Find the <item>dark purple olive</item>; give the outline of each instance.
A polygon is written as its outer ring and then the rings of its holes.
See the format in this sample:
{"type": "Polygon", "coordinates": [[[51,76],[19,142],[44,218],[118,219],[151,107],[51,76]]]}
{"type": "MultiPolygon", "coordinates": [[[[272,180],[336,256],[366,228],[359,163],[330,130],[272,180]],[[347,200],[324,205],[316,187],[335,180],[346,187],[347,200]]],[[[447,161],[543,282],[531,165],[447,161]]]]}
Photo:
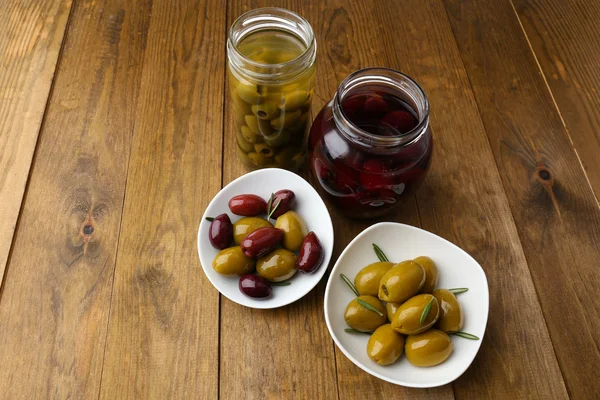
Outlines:
{"type": "Polygon", "coordinates": [[[222,250],[230,246],[233,240],[233,227],[230,219],[228,215],[224,213],[225,214],[221,214],[214,218],[210,225],[209,230],[209,239],[212,245],[216,248],[222,250]]]}
{"type": "Polygon", "coordinates": [[[304,239],[301,246],[299,255],[297,259],[297,269],[304,273],[310,273],[315,271],[320,265],[324,256],[322,247],[316,234],[311,231],[304,239]]]}
{"type": "Polygon", "coordinates": [[[274,193],[273,201],[271,207],[276,209],[271,215],[271,218],[275,219],[283,214],[293,208],[295,200],[295,196],[294,192],[290,190],[284,189],[285,190],[280,190],[274,193]]]}
{"type": "Polygon", "coordinates": [[[250,297],[255,298],[269,298],[272,294],[272,288],[268,280],[258,275],[249,274],[241,277],[239,281],[239,288],[241,292],[250,297]]]}
{"type": "Polygon", "coordinates": [[[269,227],[263,227],[252,232],[245,237],[241,243],[241,249],[245,256],[252,258],[256,258],[261,257],[274,250],[281,241],[285,232],[280,229],[269,227]]]}
{"type": "Polygon", "coordinates": [[[259,215],[267,213],[266,212],[267,205],[264,199],[256,195],[252,194],[243,194],[231,198],[228,204],[231,212],[237,215],[244,216],[254,216],[259,215]]]}

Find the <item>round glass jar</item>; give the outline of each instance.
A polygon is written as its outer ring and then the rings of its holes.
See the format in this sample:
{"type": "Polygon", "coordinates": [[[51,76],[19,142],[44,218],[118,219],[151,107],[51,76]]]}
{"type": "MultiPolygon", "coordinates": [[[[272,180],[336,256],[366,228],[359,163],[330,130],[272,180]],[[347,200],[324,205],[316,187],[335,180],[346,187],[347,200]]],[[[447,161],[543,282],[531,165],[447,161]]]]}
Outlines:
{"type": "Polygon", "coordinates": [[[412,195],[424,179],[430,164],[433,143],[429,125],[429,105],[426,95],[417,83],[407,76],[397,71],[384,68],[366,68],[349,75],[340,85],[333,99],[322,109],[313,123],[309,137],[309,149],[310,167],[319,184],[321,193],[347,216],[358,218],[368,218],[380,216],[394,209],[405,199],[412,195]]]}
{"type": "Polygon", "coordinates": [[[302,166],[306,158],[306,138],[310,121],[310,112],[314,83],[316,44],[312,28],[304,18],[288,10],[277,8],[260,8],[248,12],[239,17],[230,28],[227,44],[229,89],[235,128],[238,155],[244,164],[251,170],[268,167],[278,167],[296,171],[302,166]]]}

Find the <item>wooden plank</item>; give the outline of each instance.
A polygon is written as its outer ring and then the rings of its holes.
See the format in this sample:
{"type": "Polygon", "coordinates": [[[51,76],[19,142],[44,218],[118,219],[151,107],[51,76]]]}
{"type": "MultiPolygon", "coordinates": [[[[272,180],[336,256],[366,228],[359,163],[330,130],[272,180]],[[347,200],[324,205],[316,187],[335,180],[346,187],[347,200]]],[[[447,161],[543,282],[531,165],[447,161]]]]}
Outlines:
{"type": "Polygon", "coordinates": [[[524,0],[512,1],[539,64],[542,70],[572,141],[585,169],[591,185],[595,193],[596,199],[600,198],[600,74],[598,67],[600,63],[600,29],[598,23],[600,19],[600,3],[592,0],[554,0],[546,1],[524,0]]]}
{"type": "Polygon", "coordinates": [[[114,267],[131,137],[149,9],[143,3],[134,8],[119,1],[96,2],[83,0],[73,5],[72,18],[40,138],[35,160],[0,303],[0,366],[0,392],[4,398],[98,398],[114,267]]]}
{"type": "Polygon", "coordinates": [[[483,3],[474,1],[463,2],[447,0],[447,8],[492,148],[536,288],[569,394],[575,398],[592,398],[600,389],[600,355],[597,345],[600,341],[600,300],[596,295],[596,288],[600,287],[600,276],[597,267],[600,263],[600,210],[569,140],[510,2],[483,3]]]}
{"type": "Polygon", "coordinates": [[[485,268],[490,290],[490,311],[486,335],[479,353],[473,364],[453,385],[456,398],[565,398],[566,393],[524,255],[487,137],[442,2],[414,0],[401,2],[390,2],[389,6],[373,10],[382,26],[381,30],[394,32],[394,37],[382,36],[394,67],[400,68],[418,81],[427,93],[431,104],[431,123],[434,135],[434,155],[430,173],[416,197],[423,227],[452,241],[470,253],[485,268]]]}
{"type": "Polygon", "coordinates": [[[31,0],[27,1],[7,1],[0,9],[0,25],[4,28],[0,37],[0,217],[0,286],[2,282],[19,213],[41,124],[71,7],[71,0],[31,0]]]}
{"type": "Polygon", "coordinates": [[[221,181],[225,15],[218,0],[199,2],[195,0],[181,1],[175,7],[170,0],[152,1],[152,17],[148,35],[141,89],[138,103],[112,300],[101,392],[101,398],[189,398],[212,399],[218,395],[219,296],[202,271],[198,259],[196,240],[199,218],[211,199],[220,189],[221,181]]]}

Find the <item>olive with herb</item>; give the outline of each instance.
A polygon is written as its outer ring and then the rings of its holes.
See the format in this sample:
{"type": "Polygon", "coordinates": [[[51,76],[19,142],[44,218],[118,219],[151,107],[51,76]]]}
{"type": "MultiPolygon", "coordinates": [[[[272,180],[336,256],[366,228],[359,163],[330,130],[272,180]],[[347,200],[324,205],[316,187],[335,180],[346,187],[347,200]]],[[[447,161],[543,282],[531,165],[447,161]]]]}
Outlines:
{"type": "Polygon", "coordinates": [[[370,359],[381,365],[389,365],[395,362],[401,355],[404,349],[405,340],[403,336],[392,329],[391,324],[384,324],[376,329],[370,337],[367,346],[367,353],[370,359]]]}
{"type": "Polygon", "coordinates": [[[414,259],[415,262],[422,266],[425,272],[426,277],[425,282],[419,293],[432,293],[434,290],[438,280],[438,270],[436,265],[433,260],[429,257],[425,256],[421,256],[414,259]]]}
{"type": "Polygon", "coordinates": [[[425,331],[432,327],[438,320],[440,312],[437,299],[432,294],[421,294],[411,298],[399,307],[393,317],[392,324],[393,329],[402,334],[411,335],[417,334],[425,331]]]}
{"type": "Polygon", "coordinates": [[[215,257],[212,264],[214,270],[221,275],[244,275],[253,272],[255,267],[255,260],[245,256],[239,246],[234,246],[220,251],[215,257]]]}
{"type": "Polygon", "coordinates": [[[381,279],[378,294],[380,299],[387,302],[403,302],[418,293],[425,283],[425,271],[421,265],[411,260],[407,260],[393,266],[381,279]]]}
{"type": "Polygon", "coordinates": [[[356,298],[349,302],[344,313],[344,318],[347,324],[352,328],[358,331],[365,332],[371,332],[373,331],[386,322],[386,318],[385,309],[381,301],[377,298],[373,296],[364,295],[356,298]]]}
{"type": "Polygon", "coordinates": [[[306,224],[301,216],[295,212],[290,210],[276,218],[275,227],[284,231],[283,243],[283,247],[291,251],[299,251],[303,241],[308,232],[306,224]]]}
{"type": "Polygon", "coordinates": [[[405,345],[405,353],[407,358],[411,364],[421,367],[427,367],[437,365],[443,362],[449,357],[453,350],[453,346],[451,341],[447,334],[439,330],[431,329],[431,330],[415,335],[408,336],[405,345]]]}
{"type": "Polygon", "coordinates": [[[241,244],[242,250],[247,257],[255,258],[263,256],[275,249],[281,241],[283,237],[283,231],[275,228],[268,227],[264,227],[256,230],[247,235],[243,240],[241,244]]]}
{"type": "Polygon", "coordinates": [[[267,227],[273,228],[273,225],[268,221],[262,218],[256,217],[246,217],[236,221],[233,225],[233,232],[234,240],[235,244],[239,246],[242,242],[245,237],[254,231],[260,228],[267,227]]]}
{"type": "Polygon", "coordinates": [[[436,324],[436,328],[446,333],[454,333],[462,330],[464,323],[464,314],[461,306],[455,295],[450,291],[446,289],[438,289],[433,292],[433,295],[437,300],[440,306],[440,316],[436,324]]]}
{"type": "Polygon", "coordinates": [[[268,254],[263,257],[259,258],[256,264],[257,273],[264,278],[273,282],[279,282],[291,278],[296,272],[296,255],[288,250],[282,249],[277,249],[268,254]]]}
{"type": "Polygon", "coordinates": [[[361,270],[356,276],[354,280],[354,284],[356,288],[361,295],[369,295],[376,296],[378,295],[379,287],[382,277],[395,265],[391,262],[377,262],[368,265],[361,270]]]}
{"type": "Polygon", "coordinates": [[[284,189],[278,191],[274,193],[271,203],[272,212],[270,213],[270,217],[277,218],[289,211],[293,208],[295,201],[295,193],[290,190],[284,189]]]}

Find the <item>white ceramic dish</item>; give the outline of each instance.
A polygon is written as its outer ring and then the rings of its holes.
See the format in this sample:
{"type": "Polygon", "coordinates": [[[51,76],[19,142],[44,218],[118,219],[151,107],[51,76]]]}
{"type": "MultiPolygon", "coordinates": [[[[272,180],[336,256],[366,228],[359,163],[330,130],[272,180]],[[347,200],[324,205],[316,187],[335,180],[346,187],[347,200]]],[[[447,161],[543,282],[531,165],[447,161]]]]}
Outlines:
{"type": "Polygon", "coordinates": [[[246,307],[265,309],[275,308],[287,305],[301,298],[314,288],[324,275],[332,254],[334,236],[332,222],[327,209],[320,196],[308,182],[294,173],[280,169],[262,169],[241,176],[222,189],[212,200],[206,210],[200,223],[198,234],[198,249],[201,264],[206,275],[215,288],[222,294],[231,300],[246,307]],[[238,287],[239,278],[222,276],[212,269],[212,261],[218,252],[210,243],[208,236],[210,223],[205,217],[213,217],[226,212],[233,223],[242,217],[234,215],[229,209],[228,204],[229,199],[236,195],[249,193],[259,195],[267,201],[271,194],[282,189],[290,189],[296,194],[295,210],[304,218],[309,231],[314,231],[318,237],[324,250],[324,257],[323,262],[317,271],[311,274],[303,274],[299,272],[291,279],[291,286],[273,286],[273,295],[268,299],[263,300],[251,298],[241,293],[238,287]]]}
{"type": "Polygon", "coordinates": [[[372,226],[362,232],[345,248],[331,272],[325,294],[325,317],[328,328],[336,344],[351,361],[365,371],[379,378],[398,385],[421,388],[441,386],[455,380],[469,367],[476,355],[483,339],[488,317],[489,299],[487,280],[482,268],[473,258],[461,249],[443,238],[418,228],[398,223],[383,222],[372,226]],[[431,257],[435,262],[439,271],[438,288],[454,288],[467,287],[470,291],[457,295],[465,314],[465,324],[463,330],[478,336],[480,340],[470,340],[450,335],[455,350],[445,362],[437,366],[425,368],[412,366],[403,354],[397,362],[389,366],[381,366],[369,359],[366,348],[369,336],[365,334],[348,333],[343,330],[347,327],[343,316],[346,306],[355,296],[339,276],[343,272],[351,281],[363,267],[378,260],[372,249],[372,243],[378,244],[391,261],[398,262],[424,255],[431,257]]]}

